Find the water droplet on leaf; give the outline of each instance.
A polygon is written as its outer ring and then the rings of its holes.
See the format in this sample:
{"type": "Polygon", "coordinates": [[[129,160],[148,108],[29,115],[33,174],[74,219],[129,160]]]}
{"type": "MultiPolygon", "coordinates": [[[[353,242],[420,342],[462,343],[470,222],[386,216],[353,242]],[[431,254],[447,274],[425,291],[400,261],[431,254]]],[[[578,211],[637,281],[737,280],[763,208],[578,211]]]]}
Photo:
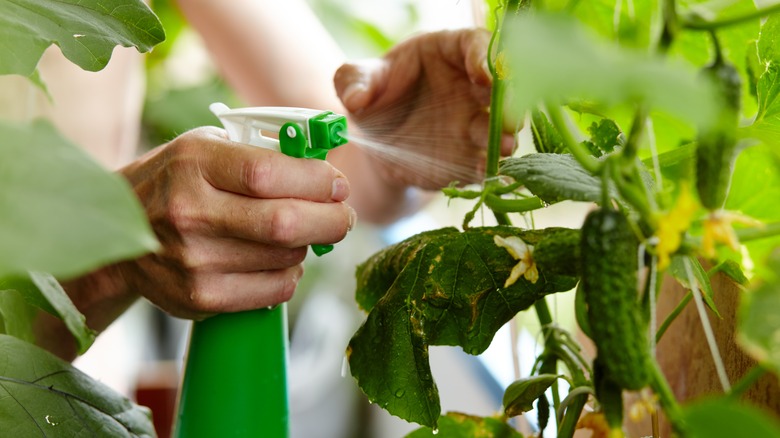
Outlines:
{"type": "Polygon", "coordinates": [[[395,396],[399,398],[404,396],[405,392],[405,390],[403,389],[399,389],[395,392],[395,396]]]}
{"type": "Polygon", "coordinates": [[[432,434],[435,435],[437,435],[439,433],[439,429],[437,428],[436,428],[432,430],[432,434]]]}
{"type": "Polygon", "coordinates": [[[54,417],[50,415],[46,415],[45,417],[45,421],[50,425],[53,426],[57,426],[59,423],[55,421],[54,417]]]}

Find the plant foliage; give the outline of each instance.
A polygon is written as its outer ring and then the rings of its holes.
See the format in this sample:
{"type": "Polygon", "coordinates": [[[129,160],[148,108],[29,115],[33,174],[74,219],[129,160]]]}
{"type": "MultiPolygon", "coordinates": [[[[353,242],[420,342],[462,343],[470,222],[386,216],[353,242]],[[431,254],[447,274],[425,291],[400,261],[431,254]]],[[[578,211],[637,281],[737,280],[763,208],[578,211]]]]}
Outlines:
{"type": "MultiPolygon", "coordinates": [[[[477,200],[474,209],[465,216],[463,233],[451,228],[425,232],[383,250],[358,267],[356,300],[369,316],[349,345],[351,371],[367,396],[394,415],[427,426],[410,436],[428,436],[438,424],[443,436],[468,436],[476,420],[456,422],[451,415],[441,416],[438,394],[427,360],[427,345],[458,345],[468,353],[480,353],[500,327],[515,314],[533,308],[541,324],[544,342],[532,371],[505,389],[503,420],[537,406],[539,430],[548,426],[551,407],[558,436],[571,437],[577,428],[590,428],[599,436],[623,436],[623,390],[643,387],[630,411],[663,412],[677,436],[776,436],[778,419],[734,402],[762,369],[779,373],[780,346],[775,335],[780,331],[777,253],[764,261],[780,243],[780,207],[776,202],[780,185],[780,99],[779,74],[780,4],[748,1],[706,2],[679,0],[651,1],[510,0],[489,2],[488,27],[494,30],[490,66],[494,81],[490,117],[499,121],[505,108],[527,117],[535,153],[498,161],[502,122],[491,123],[485,180],[480,190],[445,188],[446,196],[477,200]],[[676,398],[653,356],[653,338],[659,339],[682,309],[691,303],[717,316],[735,309],[717,309],[710,276],[721,271],[747,290],[739,311],[738,339],[761,366],[708,402],[683,403],[676,398]],[[512,226],[511,218],[564,200],[598,204],[604,213],[605,225],[556,235],[512,226]],[[573,305],[581,329],[598,347],[596,363],[582,356],[575,338],[557,325],[543,298],[546,293],[572,289],[581,278],[573,305]],[[675,281],[690,292],[655,333],[647,332],[665,281],[675,281]],[[491,209],[500,228],[467,228],[479,207],[491,209]],[[541,286],[512,271],[538,264],[541,286]],[[585,253],[588,242],[605,242],[597,261],[585,253]],[[520,237],[525,245],[490,239],[495,234],[520,237]],[[629,347],[648,360],[623,361],[629,347]],[[616,221],[623,224],[621,234],[605,235],[616,221]],[[617,282],[623,292],[618,309],[613,298],[617,282]],[[557,380],[567,379],[568,394],[561,393],[557,380]],[[591,403],[595,411],[580,419],[585,404],[591,403]],[[617,246],[629,248],[626,254],[610,250],[617,246]],[[517,281],[501,287],[508,274],[517,281]]],[[[501,430],[484,431],[482,436],[505,436],[501,430]]],[[[723,365],[722,357],[712,355],[717,367],[723,365]]],[[[704,314],[704,331],[712,331],[704,314]]]]}

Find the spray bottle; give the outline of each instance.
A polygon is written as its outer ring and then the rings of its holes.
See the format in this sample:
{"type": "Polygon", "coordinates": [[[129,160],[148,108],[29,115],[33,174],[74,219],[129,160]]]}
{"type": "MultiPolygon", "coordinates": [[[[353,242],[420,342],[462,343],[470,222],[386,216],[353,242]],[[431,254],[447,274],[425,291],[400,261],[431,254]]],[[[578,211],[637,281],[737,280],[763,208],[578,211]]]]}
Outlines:
{"type": "MultiPolygon", "coordinates": [[[[178,416],[174,436],[183,438],[214,437],[248,437],[285,438],[289,436],[289,406],[286,374],[288,358],[287,314],[285,303],[269,308],[219,315],[193,323],[186,360],[185,370],[178,402],[178,416]]],[[[231,140],[276,150],[293,157],[324,159],[330,149],[346,143],[346,117],[334,113],[301,108],[267,107],[232,109],[221,103],[214,103],[209,108],[221,121],[231,140]]],[[[313,252],[319,256],[332,250],[332,245],[312,245],[313,252]]]]}

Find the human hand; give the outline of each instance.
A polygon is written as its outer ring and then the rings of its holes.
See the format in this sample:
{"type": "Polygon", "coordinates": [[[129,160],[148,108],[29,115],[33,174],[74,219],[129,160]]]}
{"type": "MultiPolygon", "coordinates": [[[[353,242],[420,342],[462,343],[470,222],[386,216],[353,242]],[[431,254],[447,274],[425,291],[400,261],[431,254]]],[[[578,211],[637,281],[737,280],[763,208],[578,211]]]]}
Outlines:
{"type": "MultiPolygon", "coordinates": [[[[345,64],[335,73],[334,82],[338,95],[365,137],[383,148],[368,147],[369,152],[379,152],[372,161],[388,183],[403,186],[411,184],[428,190],[447,186],[453,179],[463,183],[479,182],[483,178],[488,132],[488,111],[492,79],[487,67],[487,51],[490,35],[485,29],[471,29],[423,34],[399,44],[382,59],[345,64]]],[[[509,155],[515,145],[511,133],[506,133],[502,139],[502,154],[509,155]]]]}
{"type": "Polygon", "coordinates": [[[163,247],[160,252],[117,265],[122,277],[130,290],[136,291],[172,315],[192,319],[201,319],[215,313],[230,312],[259,308],[287,301],[291,296],[302,273],[302,263],[309,244],[329,244],[342,240],[355,222],[354,211],[343,202],[349,195],[349,184],[342,174],[325,161],[290,158],[280,153],[227,141],[224,131],[214,128],[200,128],[181,135],[171,142],[150,152],[121,171],[134,188],[163,247]]]}

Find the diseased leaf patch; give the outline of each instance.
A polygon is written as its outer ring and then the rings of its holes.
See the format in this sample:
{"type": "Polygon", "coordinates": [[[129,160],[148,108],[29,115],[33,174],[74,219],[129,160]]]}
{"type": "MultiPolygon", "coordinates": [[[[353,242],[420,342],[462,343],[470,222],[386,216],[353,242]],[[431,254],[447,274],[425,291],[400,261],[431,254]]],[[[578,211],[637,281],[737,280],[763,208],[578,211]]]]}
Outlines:
{"type": "Polygon", "coordinates": [[[503,286],[516,262],[506,250],[493,244],[493,236],[517,236],[530,245],[557,251],[570,260],[576,249],[558,245],[542,244],[547,241],[577,242],[578,231],[569,229],[522,230],[511,227],[484,227],[461,232],[454,228],[445,228],[420,234],[379,252],[357,269],[357,300],[360,306],[370,312],[367,319],[351,340],[348,351],[351,372],[369,398],[391,413],[406,420],[432,427],[436,426],[440,411],[438,392],[429,366],[428,345],[458,345],[471,354],[480,354],[487,348],[497,330],[518,312],[526,309],[547,294],[571,290],[576,283],[576,263],[568,263],[569,268],[556,257],[540,257],[546,263],[537,263],[539,277],[535,284],[523,278],[508,287],[503,286]],[[556,270],[547,269],[554,262],[556,270]]]}
{"type": "Polygon", "coordinates": [[[517,432],[513,427],[497,418],[483,417],[479,417],[456,412],[450,412],[443,416],[438,429],[434,430],[427,428],[421,428],[407,435],[406,438],[444,437],[453,438],[465,438],[482,437],[505,438],[522,438],[522,435],[517,432]]]}

